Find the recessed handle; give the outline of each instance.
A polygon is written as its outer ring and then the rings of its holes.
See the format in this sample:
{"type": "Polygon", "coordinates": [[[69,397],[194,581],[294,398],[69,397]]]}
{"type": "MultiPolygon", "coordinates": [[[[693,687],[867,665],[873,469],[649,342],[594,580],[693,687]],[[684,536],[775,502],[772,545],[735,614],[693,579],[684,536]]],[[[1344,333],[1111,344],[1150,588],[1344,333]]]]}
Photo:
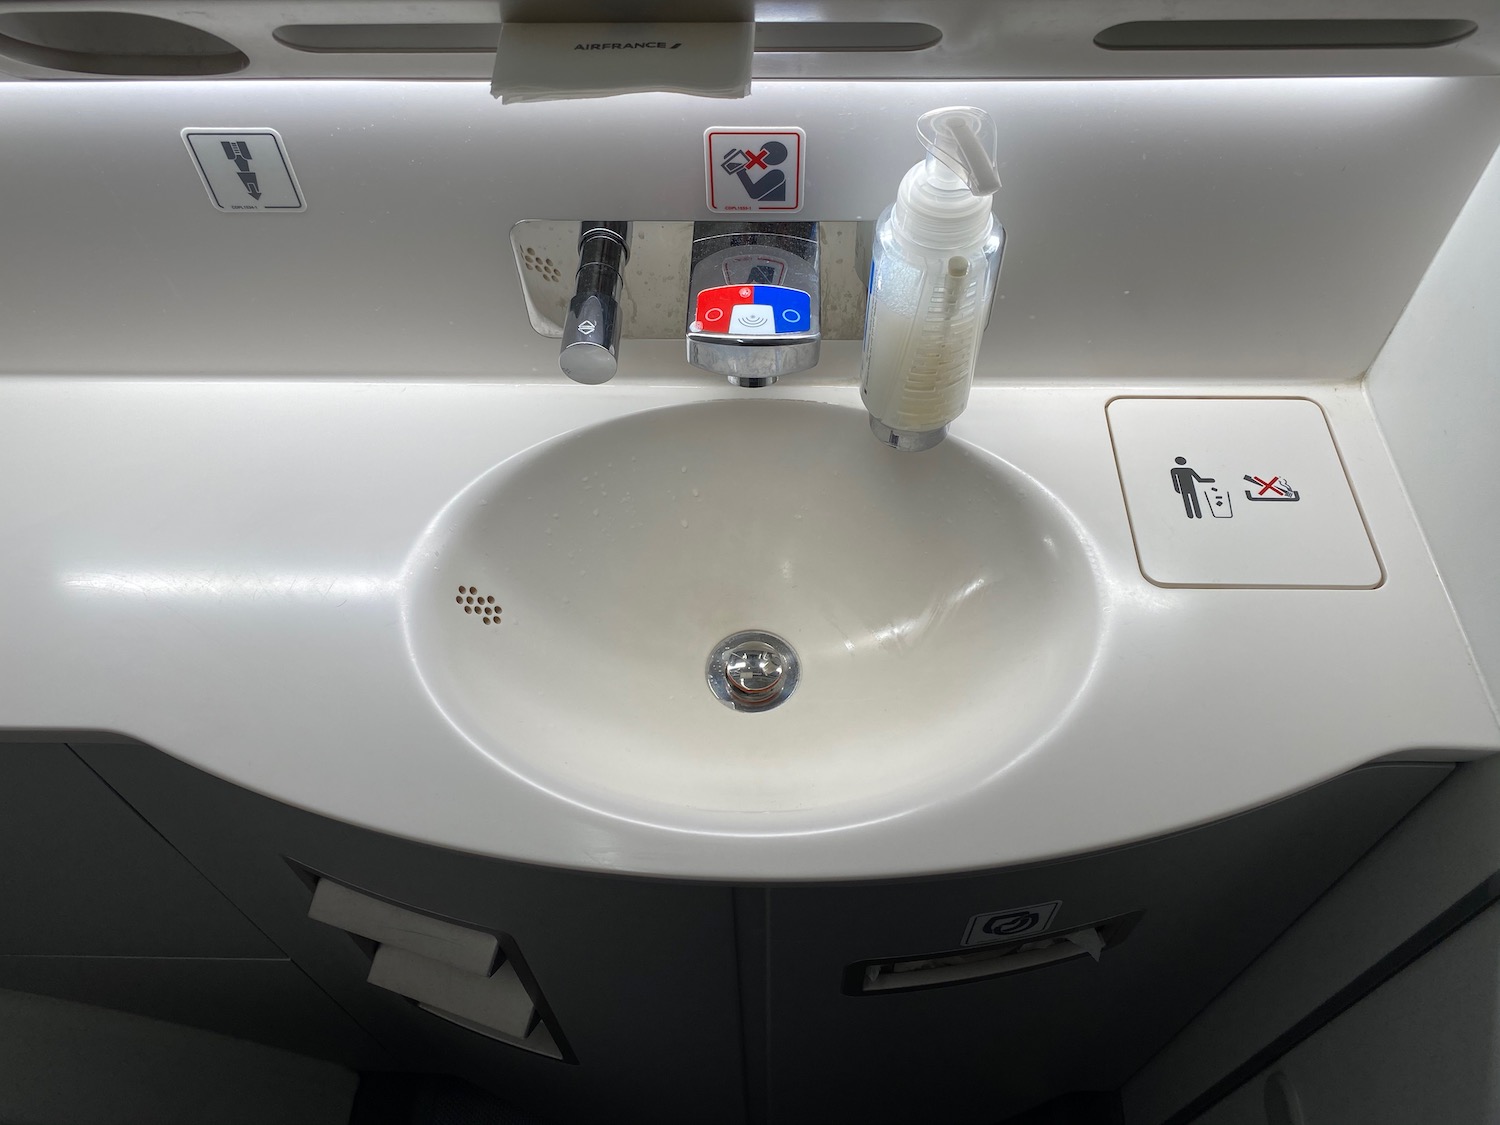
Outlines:
{"type": "Polygon", "coordinates": [[[866,995],[917,990],[980,981],[1088,957],[1100,962],[1103,952],[1122,943],[1142,916],[1139,911],[1080,926],[1039,934],[1020,940],[911,957],[870,960],[849,965],[845,971],[843,992],[848,995],[866,995]]]}
{"type": "Polygon", "coordinates": [[[1477,30],[1477,23],[1464,19],[1400,18],[1339,18],[1331,19],[1286,19],[1150,20],[1125,22],[1108,27],[1096,35],[1093,42],[1103,49],[1118,51],[1259,51],[1286,50],[1414,49],[1443,46],[1465,39],[1477,30]]]}

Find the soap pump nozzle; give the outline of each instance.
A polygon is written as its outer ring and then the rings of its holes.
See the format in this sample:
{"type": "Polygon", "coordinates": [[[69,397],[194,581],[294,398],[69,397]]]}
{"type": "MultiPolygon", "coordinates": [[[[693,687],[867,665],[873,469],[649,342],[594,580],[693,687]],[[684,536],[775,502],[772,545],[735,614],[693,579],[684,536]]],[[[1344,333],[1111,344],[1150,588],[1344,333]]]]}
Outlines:
{"type": "Polygon", "coordinates": [[[990,197],[1000,189],[1001,183],[996,166],[997,132],[993,119],[984,110],[963,106],[937,109],[922,115],[917,124],[918,135],[928,153],[926,168],[927,180],[935,187],[952,189],[962,185],[975,197],[990,197]]]}
{"type": "Polygon", "coordinates": [[[991,221],[992,198],[1002,185],[994,162],[998,130],[989,114],[976,107],[954,106],[931,111],[918,118],[917,135],[928,152],[924,161],[913,166],[902,180],[891,217],[900,236],[918,245],[937,251],[962,248],[983,237],[991,221]]]}

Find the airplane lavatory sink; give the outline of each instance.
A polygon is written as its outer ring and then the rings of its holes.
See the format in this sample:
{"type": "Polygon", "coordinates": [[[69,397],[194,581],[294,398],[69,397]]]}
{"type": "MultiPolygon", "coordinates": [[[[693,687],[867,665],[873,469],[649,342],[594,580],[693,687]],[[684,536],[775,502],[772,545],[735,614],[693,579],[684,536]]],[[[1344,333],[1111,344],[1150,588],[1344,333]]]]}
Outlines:
{"type": "Polygon", "coordinates": [[[521,779],[565,799],[630,819],[750,832],[854,823],[955,796],[1033,750],[1068,710],[1086,679],[1099,641],[1100,602],[1086,537],[1045,487],[997,456],[956,439],[921,454],[899,454],[871,440],[864,411],[811,402],[737,399],[674,406],[627,415],[552,439],[501,462],[462,490],[429,526],[410,556],[402,607],[409,649],[422,684],[444,715],[475,747],[521,779]]]}

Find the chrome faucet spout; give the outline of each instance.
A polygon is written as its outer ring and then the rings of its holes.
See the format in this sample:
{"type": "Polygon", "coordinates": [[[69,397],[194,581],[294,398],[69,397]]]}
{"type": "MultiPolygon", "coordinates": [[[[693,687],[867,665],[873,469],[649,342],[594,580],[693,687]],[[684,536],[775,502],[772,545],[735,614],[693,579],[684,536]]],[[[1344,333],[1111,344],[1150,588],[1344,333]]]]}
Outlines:
{"type": "Polygon", "coordinates": [[[726,376],[732,385],[764,388],[783,375],[809,369],[818,361],[821,336],[819,298],[819,227],[813,222],[700,221],[693,225],[686,332],[687,358],[694,365],[726,376]]]}

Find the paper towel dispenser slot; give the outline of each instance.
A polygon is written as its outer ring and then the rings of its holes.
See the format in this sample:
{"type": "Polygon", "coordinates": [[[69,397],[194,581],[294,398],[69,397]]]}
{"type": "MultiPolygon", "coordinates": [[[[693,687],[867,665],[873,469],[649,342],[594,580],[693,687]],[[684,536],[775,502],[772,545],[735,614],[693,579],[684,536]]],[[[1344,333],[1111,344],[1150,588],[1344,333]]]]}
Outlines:
{"type": "Polygon", "coordinates": [[[1426,48],[1453,44],[1477,32],[1478,24],[1466,19],[1398,18],[1345,18],[1341,19],[1156,20],[1124,22],[1107,28],[1094,36],[1095,45],[1108,50],[1125,51],[1328,50],[1426,48]]]}
{"type": "Polygon", "coordinates": [[[406,997],[426,1012],[482,1035],[561,1060],[565,1055],[544,1014],[530,974],[526,973],[514,944],[502,935],[434,916],[380,899],[302,869],[303,880],[315,883],[309,918],[350,933],[372,960],[366,980],[376,986],[406,997]]]}
{"type": "Polygon", "coordinates": [[[1140,911],[1081,926],[1061,929],[1011,942],[902,958],[869,960],[849,964],[844,973],[843,992],[848,995],[865,995],[919,990],[989,979],[1085,957],[1099,961],[1105,950],[1114,948],[1124,941],[1141,917],[1140,911]]]}
{"type": "Polygon", "coordinates": [[[512,963],[507,961],[482,978],[392,944],[383,944],[377,949],[367,978],[370,983],[407,997],[431,1013],[462,1022],[495,1038],[524,1040],[537,1028],[538,1014],[512,963]]]}
{"type": "Polygon", "coordinates": [[[493,972],[500,955],[498,942],[494,935],[405,909],[360,893],[328,879],[320,879],[317,885],[309,912],[309,917],[377,942],[380,946],[395,945],[466,972],[483,975],[493,972]]]}
{"type": "MultiPolygon", "coordinates": [[[[308,53],[349,54],[495,53],[500,23],[353,23],[349,24],[290,24],[277,27],[272,33],[278,44],[308,53]]],[[[943,32],[930,24],[914,22],[784,22],[756,22],[753,48],[758,52],[784,53],[909,52],[929,49],[941,41],[943,32]]]]}

